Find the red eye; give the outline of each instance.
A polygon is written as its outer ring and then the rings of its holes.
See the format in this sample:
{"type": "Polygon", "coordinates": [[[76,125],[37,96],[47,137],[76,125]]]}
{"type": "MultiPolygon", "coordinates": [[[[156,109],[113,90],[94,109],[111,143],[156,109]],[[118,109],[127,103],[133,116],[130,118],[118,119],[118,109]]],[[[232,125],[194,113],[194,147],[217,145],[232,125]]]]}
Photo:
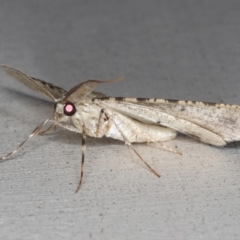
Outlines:
{"type": "Polygon", "coordinates": [[[76,110],[76,108],[74,104],[69,102],[65,104],[64,109],[64,114],[68,116],[73,116],[75,114],[76,110]]]}

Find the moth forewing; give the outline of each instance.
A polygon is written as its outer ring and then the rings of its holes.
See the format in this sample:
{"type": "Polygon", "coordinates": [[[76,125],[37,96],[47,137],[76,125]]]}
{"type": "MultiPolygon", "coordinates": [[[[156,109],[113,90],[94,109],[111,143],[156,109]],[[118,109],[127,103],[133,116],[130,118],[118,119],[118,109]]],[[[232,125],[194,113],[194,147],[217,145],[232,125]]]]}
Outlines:
{"type": "Polygon", "coordinates": [[[240,128],[240,108],[236,105],[230,105],[209,103],[186,101],[182,101],[158,99],[149,99],[117,98],[104,98],[96,100],[101,102],[102,106],[113,109],[137,120],[151,124],[161,125],[170,128],[206,143],[218,146],[223,146],[230,142],[236,141],[240,141],[240,133],[235,130],[240,128]]]}

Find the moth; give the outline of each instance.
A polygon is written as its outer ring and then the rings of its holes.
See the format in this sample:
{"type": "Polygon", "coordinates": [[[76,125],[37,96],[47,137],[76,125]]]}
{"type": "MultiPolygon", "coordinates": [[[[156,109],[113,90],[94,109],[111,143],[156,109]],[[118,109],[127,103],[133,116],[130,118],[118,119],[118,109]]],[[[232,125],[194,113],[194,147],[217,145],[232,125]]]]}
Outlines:
{"type": "MultiPolygon", "coordinates": [[[[139,158],[152,173],[158,177],[160,176],[140,155],[132,145],[133,142],[141,143],[162,142],[174,139],[179,132],[205,143],[217,146],[224,146],[228,143],[240,140],[240,133],[235,130],[240,128],[240,107],[235,105],[190,101],[170,100],[151,98],[135,98],[109,97],[99,92],[94,91],[98,85],[108,83],[113,83],[121,80],[121,78],[113,80],[88,80],[77,85],[68,91],[39,79],[31,77],[20,71],[5,65],[0,65],[0,69],[4,71],[10,76],[35,92],[39,93],[55,102],[53,117],[45,120],[16,148],[11,152],[1,157],[0,161],[16,153],[28,140],[37,135],[43,134],[51,130],[55,125],[71,131],[82,134],[82,151],[80,175],[80,179],[76,191],[78,192],[82,184],[83,177],[86,146],[86,136],[100,138],[104,136],[123,141],[127,145],[136,153],[139,158]],[[42,130],[48,121],[52,124],[46,130],[42,130]]],[[[167,150],[177,153],[178,152],[161,145],[167,150]]]]}

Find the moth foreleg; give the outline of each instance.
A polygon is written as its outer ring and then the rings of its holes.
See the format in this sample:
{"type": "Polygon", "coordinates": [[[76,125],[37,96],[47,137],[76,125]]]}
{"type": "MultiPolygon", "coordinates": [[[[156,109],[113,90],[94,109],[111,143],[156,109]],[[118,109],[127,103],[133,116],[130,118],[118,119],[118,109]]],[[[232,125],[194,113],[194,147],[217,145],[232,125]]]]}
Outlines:
{"type": "Polygon", "coordinates": [[[55,127],[56,127],[55,123],[52,124],[45,130],[38,133],[38,135],[43,135],[50,131],[55,127]]]}
{"type": "Polygon", "coordinates": [[[83,132],[81,130],[83,129],[79,129],[74,126],[68,124],[63,122],[54,122],[54,124],[63,128],[70,131],[78,133],[79,133],[83,132]]]}
{"type": "Polygon", "coordinates": [[[86,136],[84,126],[82,126],[83,131],[82,132],[82,158],[81,165],[80,180],[77,188],[75,192],[76,193],[78,192],[82,184],[84,169],[85,151],[86,153],[86,136]]]}
{"type": "Polygon", "coordinates": [[[83,179],[84,167],[85,156],[86,148],[86,138],[85,127],[83,126],[81,126],[81,129],[77,128],[76,127],[63,122],[53,122],[53,124],[57,125],[67,130],[78,133],[82,133],[82,158],[81,163],[80,176],[80,180],[77,188],[75,192],[76,194],[79,191],[82,184],[83,179]]]}
{"type": "Polygon", "coordinates": [[[78,133],[82,133],[82,156],[81,165],[80,176],[80,180],[77,188],[75,192],[76,194],[79,191],[82,184],[84,169],[84,164],[86,148],[86,136],[84,126],[82,126],[82,132],[80,132],[80,129],[79,129],[74,126],[70,125],[66,123],[60,122],[53,123],[61,127],[70,131],[78,133]]]}
{"type": "Polygon", "coordinates": [[[5,155],[0,158],[0,161],[4,160],[8,157],[14,154],[27,142],[33,137],[39,134],[41,129],[45,126],[44,125],[51,119],[48,119],[46,120],[39,125],[22,143],[11,152],[5,155]]]}
{"type": "Polygon", "coordinates": [[[126,136],[119,125],[114,119],[115,118],[111,116],[103,109],[101,110],[105,112],[104,113],[108,120],[109,118],[121,135],[126,145],[128,145],[135,153],[139,158],[146,166],[152,173],[158,177],[160,177],[160,175],[145,161],[137,151],[132,145],[131,143],[126,136]]]}

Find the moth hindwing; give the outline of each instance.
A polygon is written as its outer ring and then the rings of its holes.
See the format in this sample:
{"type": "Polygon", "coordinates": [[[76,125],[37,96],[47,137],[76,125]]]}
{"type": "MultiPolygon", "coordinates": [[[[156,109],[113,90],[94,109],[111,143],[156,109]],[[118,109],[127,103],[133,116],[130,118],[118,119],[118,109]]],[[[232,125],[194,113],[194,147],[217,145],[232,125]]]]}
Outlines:
{"type": "MultiPolygon", "coordinates": [[[[33,137],[48,132],[55,126],[59,126],[65,129],[82,134],[82,158],[80,180],[76,192],[78,192],[81,186],[83,178],[83,171],[86,147],[86,136],[100,138],[104,136],[123,141],[136,153],[139,158],[152,173],[159,177],[160,176],[141,156],[131,144],[135,142],[159,142],[171,140],[176,137],[177,132],[183,133],[189,136],[206,143],[218,146],[223,146],[230,142],[236,141],[240,141],[240,135],[234,130],[239,128],[240,124],[239,106],[235,105],[207,103],[200,102],[158,99],[130,98],[119,97],[115,98],[108,97],[101,93],[93,91],[97,86],[104,83],[117,82],[123,78],[108,81],[90,80],[77,85],[68,91],[39,79],[31,77],[20,71],[5,65],[0,65],[0,68],[13,78],[32,90],[39,93],[55,102],[55,109],[53,117],[43,121],[16,149],[0,158],[1,161],[17,152],[21,146],[33,137]],[[50,127],[45,130],[42,129],[49,122],[51,123],[50,127]]],[[[175,153],[179,153],[163,145],[162,148],[175,153]]]]}

